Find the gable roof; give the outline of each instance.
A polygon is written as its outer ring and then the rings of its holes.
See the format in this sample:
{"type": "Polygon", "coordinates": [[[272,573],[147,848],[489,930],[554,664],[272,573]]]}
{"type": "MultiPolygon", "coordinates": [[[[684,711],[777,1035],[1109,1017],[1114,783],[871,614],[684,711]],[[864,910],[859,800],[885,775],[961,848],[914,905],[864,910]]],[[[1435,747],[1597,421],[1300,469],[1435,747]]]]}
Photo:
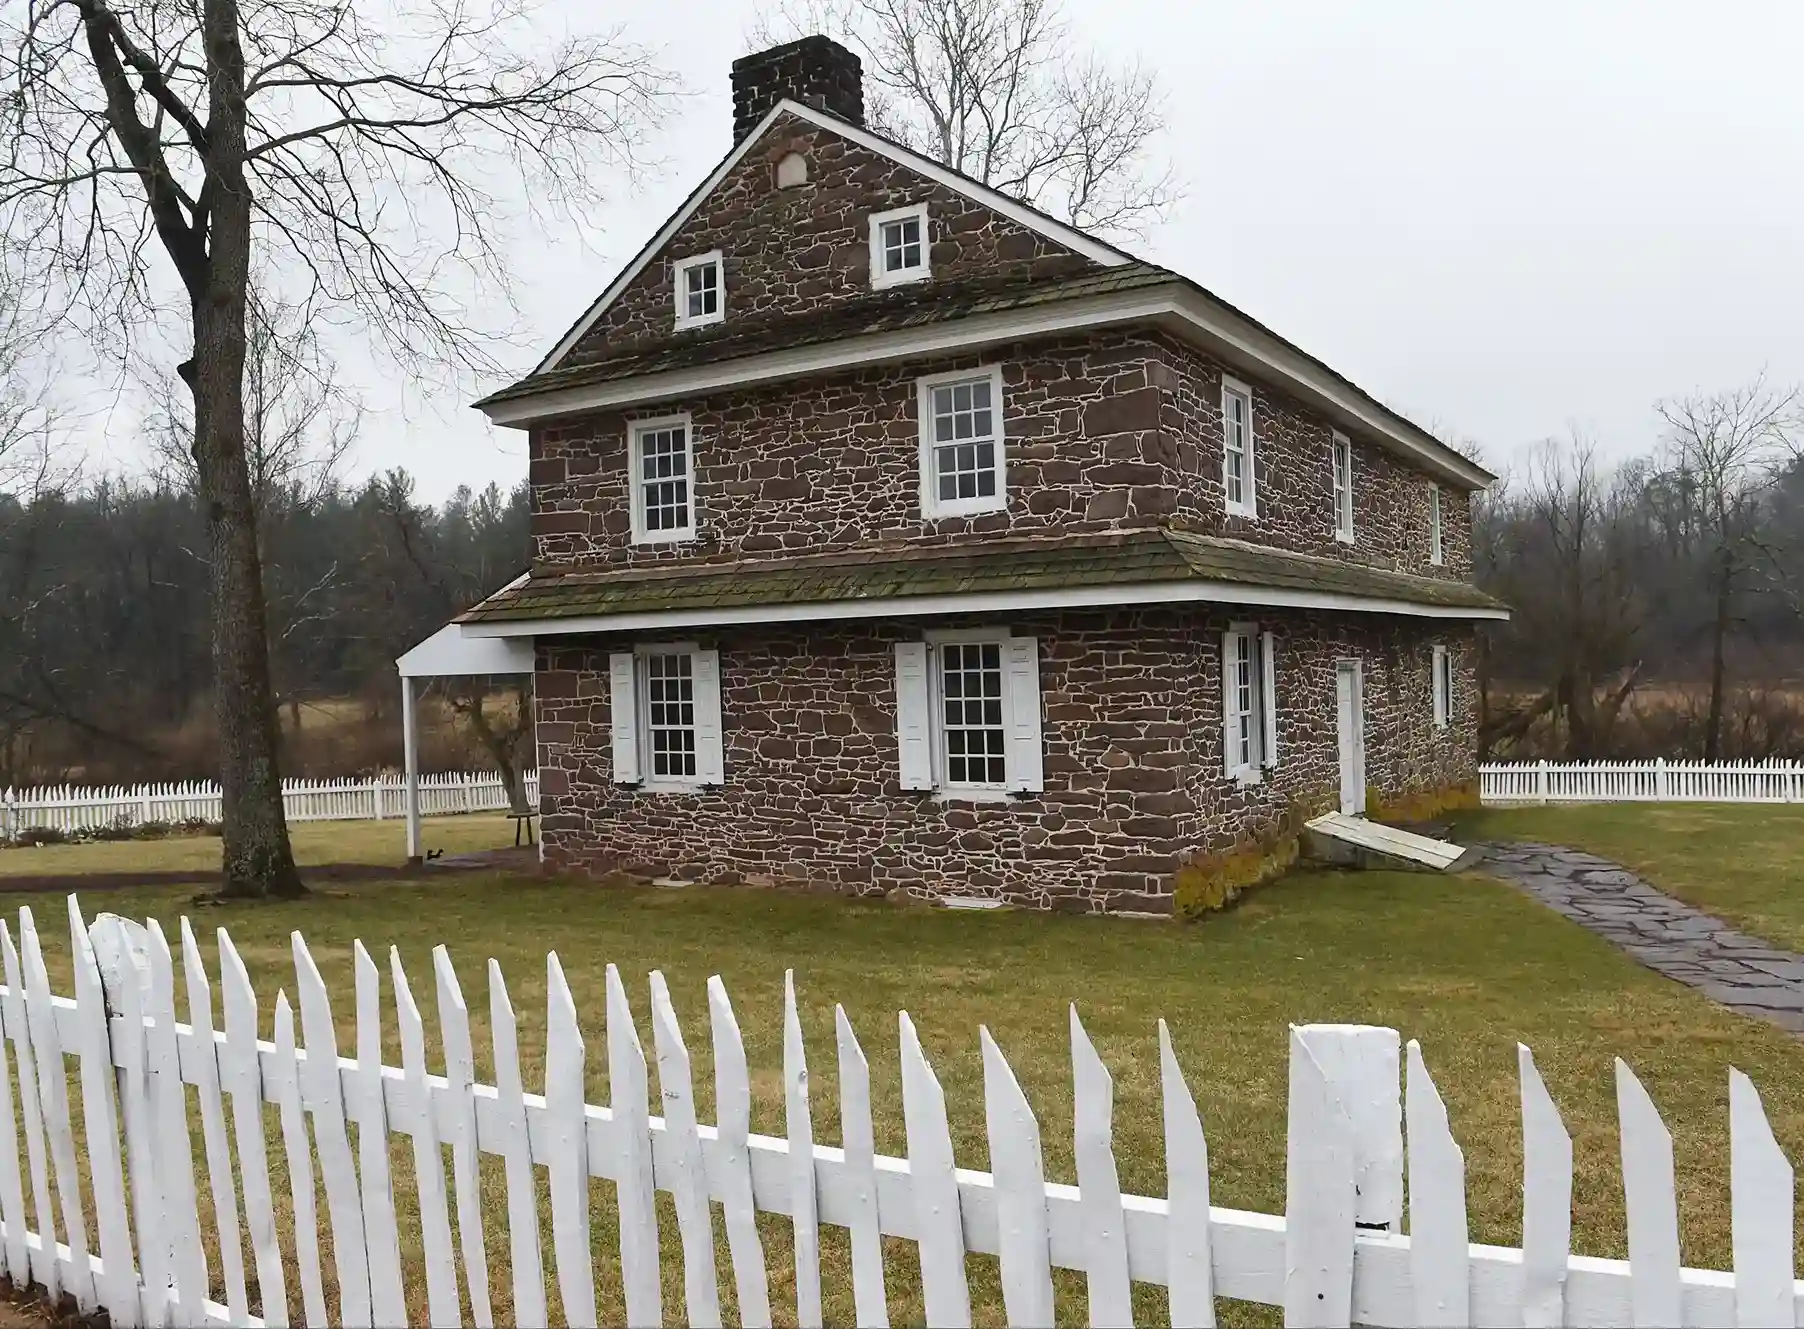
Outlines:
{"type": "Polygon", "coordinates": [[[690,218],[782,114],[788,114],[833,133],[912,170],[1107,268],[1133,262],[1131,256],[1014,198],[878,134],[805,104],[787,99],[779,101],[722,160],[533,370],[533,376],[554,370],[690,218]]]}

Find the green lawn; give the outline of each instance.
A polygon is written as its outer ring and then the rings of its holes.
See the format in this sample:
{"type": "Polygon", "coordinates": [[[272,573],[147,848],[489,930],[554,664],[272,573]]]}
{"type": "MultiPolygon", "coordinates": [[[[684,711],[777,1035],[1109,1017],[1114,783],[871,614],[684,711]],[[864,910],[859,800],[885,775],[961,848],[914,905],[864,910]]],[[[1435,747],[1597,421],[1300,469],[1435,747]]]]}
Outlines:
{"type": "Polygon", "coordinates": [[[1581,804],[1561,806],[1487,809],[1458,816],[1455,834],[1471,839],[1494,838],[1544,841],[1584,849],[1628,866],[1665,891],[1780,946],[1804,952],[1804,806],[1739,804],[1581,804]]]}
{"type": "MultiPolygon", "coordinates": [[[[205,836],[149,841],[124,841],[0,849],[0,877],[141,871],[183,871],[202,876],[219,871],[220,840],[205,836]]],[[[302,822],[291,825],[291,837],[297,860],[302,866],[335,863],[402,864],[406,857],[404,822],[393,818],[383,820],[302,822]]],[[[513,824],[501,813],[428,817],[421,821],[424,848],[452,854],[512,845],[513,824]]]]}
{"type": "MultiPolygon", "coordinates": [[[[703,1120],[713,1119],[704,980],[720,972],[734,1000],[754,1074],[754,1128],[781,1133],[781,993],[784,968],[795,968],[809,1047],[818,1139],[838,1141],[832,1005],[843,1001],[871,1060],[879,1148],[903,1153],[895,1011],[910,1011],[944,1085],[961,1165],[986,1167],[977,1026],[989,1025],[1039,1112],[1049,1179],[1073,1182],[1066,1005],[1073,1000],[1115,1077],[1119,1172],[1124,1189],[1158,1195],[1163,1189],[1156,1018],[1166,1017],[1206,1122],[1217,1204],[1282,1210],[1287,1023],[1358,1020],[1393,1025],[1421,1041],[1466,1152],[1474,1241],[1517,1242],[1520,1178],[1515,1041],[1530,1043],[1575,1140],[1575,1249],[1605,1256],[1624,1252],[1611,1057],[1622,1054],[1643,1078],[1673,1132],[1687,1262],[1726,1269],[1730,1258],[1725,1073],[1738,1065],[1763,1089],[1778,1138],[1796,1157],[1804,1147],[1804,1046],[1656,976],[1511,888],[1479,876],[1303,873],[1253,895],[1240,909],[1194,926],[1026,913],[972,914],[752,890],[637,889],[490,875],[350,886],[295,904],[209,908],[194,919],[202,931],[228,926],[258,985],[266,1027],[276,987],[292,984],[287,935],[302,928],[334,993],[348,1051],[351,939],[361,937],[382,962],[397,944],[431,1024],[431,945],[449,943],[476,1023],[481,1076],[488,1078],[485,960],[500,959],[520,1018],[527,1085],[541,1084],[545,950],[557,947],[585,1017],[591,1101],[605,1102],[604,965],[615,961],[626,977],[645,1046],[651,1048],[645,976],[654,967],[667,973],[689,1041],[703,1120]]],[[[191,887],[86,893],[83,907],[178,918],[191,887]]],[[[620,1318],[610,1198],[597,1186],[595,1244],[603,1321],[620,1318]]],[[[38,909],[62,992],[67,990],[62,896],[24,897],[38,909]]],[[[828,1240],[830,1320],[851,1315],[843,1243],[828,1240]]],[[[891,1259],[893,1314],[919,1320],[909,1256],[891,1259]]],[[[973,1261],[980,1319],[1002,1317],[993,1266],[973,1261]]],[[[489,1230],[497,1293],[508,1286],[503,1228],[489,1230]]],[[[1082,1318],[1081,1280],[1061,1284],[1061,1315],[1082,1318]]],[[[781,1222],[765,1229],[774,1267],[788,1247],[781,1222]]],[[[486,1178],[491,1213],[506,1211],[496,1175],[486,1178]]],[[[790,1286],[774,1278],[772,1299],[780,1311],[790,1286]]],[[[424,1316],[418,1265],[411,1293],[424,1316]]],[[[681,1305],[671,1280],[666,1309],[681,1305]]]]}

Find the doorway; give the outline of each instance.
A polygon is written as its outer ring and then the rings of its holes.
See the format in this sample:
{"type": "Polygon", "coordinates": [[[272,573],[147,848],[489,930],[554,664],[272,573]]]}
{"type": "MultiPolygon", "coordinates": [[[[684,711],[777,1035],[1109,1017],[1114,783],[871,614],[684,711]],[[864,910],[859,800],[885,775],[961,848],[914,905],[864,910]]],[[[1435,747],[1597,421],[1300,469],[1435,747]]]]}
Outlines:
{"type": "Polygon", "coordinates": [[[1362,815],[1366,809],[1366,780],[1363,705],[1363,669],[1360,660],[1343,660],[1336,663],[1336,682],[1340,796],[1340,811],[1349,815],[1362,815]]]}

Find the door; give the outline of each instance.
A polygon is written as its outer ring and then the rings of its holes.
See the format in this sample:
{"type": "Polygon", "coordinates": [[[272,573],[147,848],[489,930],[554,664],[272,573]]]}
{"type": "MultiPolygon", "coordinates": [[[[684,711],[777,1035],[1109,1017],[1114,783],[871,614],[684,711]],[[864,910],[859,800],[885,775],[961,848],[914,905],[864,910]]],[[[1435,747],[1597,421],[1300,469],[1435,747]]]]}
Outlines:
{"type": "Polygon", "coordinates": [[[1341,813],[1352,815],[1364,814],[1366,805],[1366,786],[1364,740],[1362,672],[1361,663],[1355,659],[1337,662],[1336,674],[1337,716],[1341,813]]]}

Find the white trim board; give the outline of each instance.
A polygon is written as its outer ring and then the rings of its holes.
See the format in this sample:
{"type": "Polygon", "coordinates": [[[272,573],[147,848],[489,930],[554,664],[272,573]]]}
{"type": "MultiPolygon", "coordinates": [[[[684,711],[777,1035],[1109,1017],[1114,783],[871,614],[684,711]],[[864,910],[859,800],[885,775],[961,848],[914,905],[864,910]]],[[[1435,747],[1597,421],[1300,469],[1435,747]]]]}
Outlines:
{"type": "Polygon", "coordinates": [[[1131,256],[929,159],[817,109],[786,99],[779,101],[735,147],[596,300],[532,372],[541,373],[556,367],[629,285],[640,274],[768,130],[778,116],[786,112],[888,158],[1104,266],[1113,268],[1132,261],[1131,256]]]}
{"type": "Polygon", "coordinates": [[[1205,603],[1334,610],[1447,620],[1508,620],[1508,609],[1457,608],[1336,593],[1264,587],[1195,579],[1171,582],[999,592],[958,593],[759,606],[660,610],[610,615],[462,623],[467,635],[490,637],[558,636],[740,624],[850,620],[1164,604],[1205,603]]]}
{"type": "Polygon", "coordinates": [[[1174,276],[1170,287],[1086,297],[774,351],[689,367],[506,399],[480,408],[497,425],[525,428],[539,421],[603,410],[672,401],[715,391],[955,351],[966,351],[1078,329],[1141,322],[1161,326],[1271,386],[1280,387],[1351,434],[1357,434],[1466,489],[1483,488],[1496,478],[1414,425],[1388,411],[1325,368],[1222,301],[1174,276]]]}
{"type": "Polygon", "coordinates": [[[490,635],[470,632],[468,626],[453,622],[447,624],[396,659],[396,667],[402,678],[532,674],[536,667],[531,643],[510,638],[498,639],[490,635]]]}

